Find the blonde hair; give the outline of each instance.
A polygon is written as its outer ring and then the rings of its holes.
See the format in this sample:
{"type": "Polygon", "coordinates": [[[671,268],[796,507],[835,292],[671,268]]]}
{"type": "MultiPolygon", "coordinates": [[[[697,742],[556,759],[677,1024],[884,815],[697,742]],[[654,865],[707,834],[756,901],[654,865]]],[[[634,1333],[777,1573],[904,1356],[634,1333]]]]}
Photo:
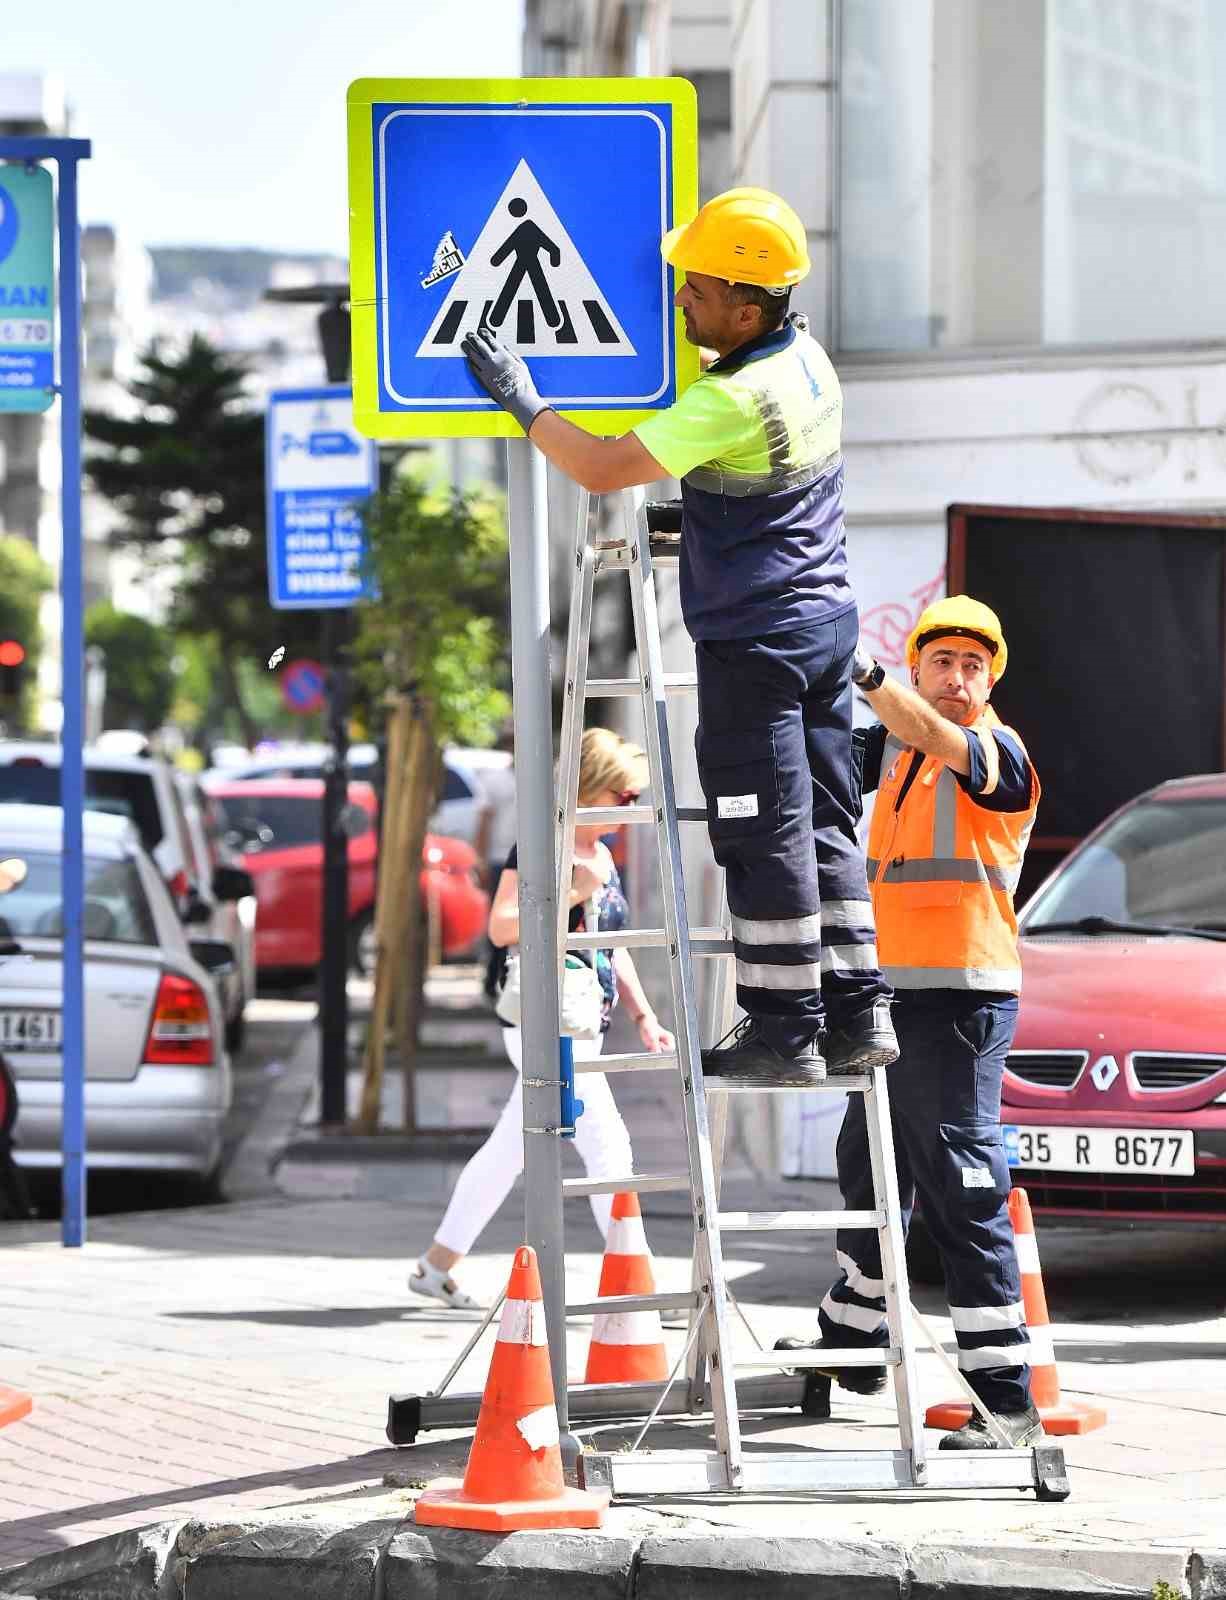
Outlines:
{"type": "Polygon", "coordinates": [[[579,778],[579,800],[581,804],[590,804],[596,796],[607,790],[617,793],[647,788],[649,776],[647,761],[644,750],[609,729],[595,726],[584,731],[581,744],[579,778]]]}

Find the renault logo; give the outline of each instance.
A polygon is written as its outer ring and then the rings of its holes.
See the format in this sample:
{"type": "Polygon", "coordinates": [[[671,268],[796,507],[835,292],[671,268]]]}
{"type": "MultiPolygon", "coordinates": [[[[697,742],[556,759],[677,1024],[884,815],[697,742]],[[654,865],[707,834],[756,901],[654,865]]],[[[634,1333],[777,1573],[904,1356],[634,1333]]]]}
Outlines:
{"type": "Polygon", "coordinates": [[[1090,1072],[1090,1077],[1097,1089],[1103,1092],[1108,1090],[1120,1075],[1120,1068],[1113,1055],[1103,1055],[1094,1064],[1090,1072]]]}

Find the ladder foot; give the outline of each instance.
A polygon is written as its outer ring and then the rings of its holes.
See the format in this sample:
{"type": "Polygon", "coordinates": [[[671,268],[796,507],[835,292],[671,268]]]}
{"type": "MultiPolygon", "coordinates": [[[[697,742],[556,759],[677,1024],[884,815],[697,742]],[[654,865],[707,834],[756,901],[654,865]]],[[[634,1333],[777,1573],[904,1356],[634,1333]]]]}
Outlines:
{"type": "Polygon", "coordinates": [[[801,1407],[802,1413],[808,1417],[827,1421],[831,1416],[831,1394],[832,1380],[829,1375],[821,1372],[810,1372],[806,1378],[801,1407]]]}
{"type": "Polygon", "coordinates": [[[1038,1502],[1062,1502],[1070,1497],[1071,1489],[1062,1448],[1037,1446],[1034,1450],[1034,1470],[1035,1478],[1034,1489],[1038,1502]]]}

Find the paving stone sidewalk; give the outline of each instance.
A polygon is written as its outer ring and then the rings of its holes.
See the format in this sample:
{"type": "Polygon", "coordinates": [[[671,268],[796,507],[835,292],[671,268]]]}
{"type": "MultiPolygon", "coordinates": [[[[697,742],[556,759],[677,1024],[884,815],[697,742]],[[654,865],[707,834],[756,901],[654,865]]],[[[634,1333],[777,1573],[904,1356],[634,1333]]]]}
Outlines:
{"type": "MultiPolygon", "coordinates": [[[[1066,1444],[1074,1492],[1067,1504],[1039,1505],[1031,1495],[806,1497],[794,1502],[676,1501],[614,1507],[599,1536],[427,1537],[402,1523],[423,1480],[462,1468],[468,1435],[426,1435],[412,1450],[390,1450],[383,1435],[388,1392],[429,1390],[462,1346],[474,1319],[409,1296],[405,1269],[428,1240],[456,1165],[382,1162],[346,1173],[318,1164],[313,1195],[271,1197],[222,1207],[97,1219],[83,1251],[62,1251],[53,1224],[4,1227],[0,1378],[34,1395],[32,1416],[0,1432],[0,1569],[27,1593],[176,1595],[186,1572],[190,1600],[210,1595],[344,1594],[477,1593],[575,1593],[576,1565],[593,1594],[752,1594],[752,1573],[769,1578],[771,1595],[818,1594],[856,1572],[862,1593],[1147,1594],[1159,1578],[1179,1593],[1226,1594],[1226,1466],[1226,1336],[1219,1246],[1212,1240],[1103,1234],[1088,1253],[1085,1234],[1051,1230],[1041,1241],[1066,1390],[1105,1402],[1111,1426],[1066,1444]],[[572,1585],[552,1588],[538,1573],[548,1566],[572,1585]],[[103,1537],[108,1543],[71,1559],[66,1553],[103,1537]]],[[[763,1343],[805,1328],[832,1266],[830,1242],[739,1236],[728,1265],[744,1310],[763,1343]]],[[[897,1440],[888,1403],[842,1396],[832,1425],[783,1414],[746,1421],[749,1449],[887,1446],[897,1440]]],[[[678,1196],[656,1196],[645,1206],[662,1288],[688,1286],[689,1223],[678,1196]]],[[[618,1084],[641,1169],[661,1170],[673,1133],[661,1091],[618,1084]]],[[[457,1122],[498,1104],[509,1077],[496,1062],[444,1075],[429,1089],[457,1122]]],[[[522,1214],[512,1200],[467,1264],[465,1282],[484,1301],[502,1289],[522,1214]]],[[[811,1207],[833,1204],[829,1185],[774,1183],[734,1165],[729,1205],[811,1207]]],[[[585,1202],[568,1203],[568,1296],[589,1296],[599,1273],[598,1237],[585,1202]]],[[[924,1399],[946,1398],[948,1383],[933,1357],[921,1359],[924,1399]]],[[[454,1387],[478,1392],[489,1356],[480,1346],[454,1387]]],[[[568,1330],[568,1367],[581,1374],[590,1323],[568,1330]]],[[[309,1039],[292,1065],[305,1098],[313,1068],[309,1039]]],[[[655,1442],[699,1444],[700,1425],[675,1426],[655,1442]]],[[[938,1296],[917,1296],[946,1340],[951,1333],[938,1296]]],[[[607,1426],[591,1434],[607,1447],[625,1435],[607,1426]]]]}

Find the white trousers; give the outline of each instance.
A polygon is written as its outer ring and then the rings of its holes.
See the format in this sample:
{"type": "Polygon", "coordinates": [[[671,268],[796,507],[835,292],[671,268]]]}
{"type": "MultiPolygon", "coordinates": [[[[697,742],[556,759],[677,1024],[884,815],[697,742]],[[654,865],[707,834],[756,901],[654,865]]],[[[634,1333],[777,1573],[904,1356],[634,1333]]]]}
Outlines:
{"type": "MultiPolygon", "coordinates": [[[[516,1082],[490,1135],[462,1171],[435,1236],[437,1244],[465,1256],[512,1189],[524,1166],[522,1094],[521,1083],[523,1040],[520,1028],[503,1028],[503,1043],[517,1072],[516,1082]]],[[[630,1138],[604,1074],[584,1074],[576,1080],[576,1092],[586,1108],[577,1120],[574,1144],[590,1179],[613,1178],[633,1171],[630,1138]]],[[[613,1195],[596,1193],[588,1197],[601,1236],[607,1236],[613,1195]]],[[[595,1059],[603,1048],[603,1034],[598,1040],[573,1040],[575,1060],[595,1059]]]]}

